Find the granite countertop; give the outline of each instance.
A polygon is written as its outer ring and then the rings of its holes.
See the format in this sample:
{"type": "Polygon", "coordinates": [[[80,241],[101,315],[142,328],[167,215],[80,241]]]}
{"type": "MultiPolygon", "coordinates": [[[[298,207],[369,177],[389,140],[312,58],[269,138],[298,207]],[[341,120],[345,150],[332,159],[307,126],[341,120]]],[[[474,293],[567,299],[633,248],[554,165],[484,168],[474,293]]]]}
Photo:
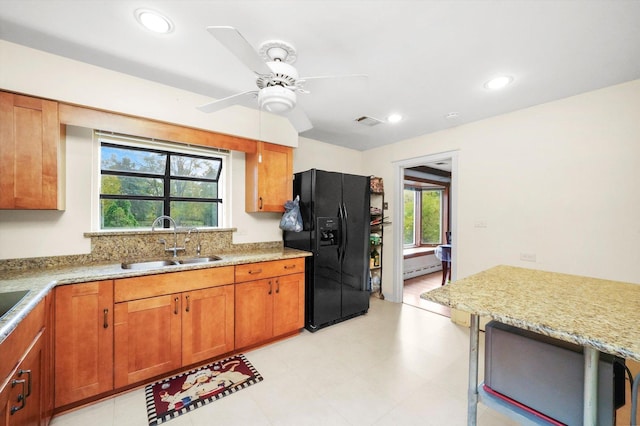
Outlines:
{"type": "Polygon", "coordinates": [[[73,267],[48,268],[3,272],[0,276],[0,292],[7,292],[19,290],[29,290],[28,294],[12,309],[0,319],[0,345],[26,315],[57,285],[123,278],[139,276],[218,267],[310,256],[310,252],[287,248],[282,249],[216,253],[221,259],[214,262],[166,266],[155,269],[134,270],[122,268],[121,263],[106,263],[73,267]]]}
{"type": "Polygon", "coordinates": [[[594,348],[603,352],[640,362],[640,285],[636,284],[507,266],[497,266],[490,269],[422,294],[421,298],[474,314],[490,317],[494,320],[562,340],[594,348]]]}

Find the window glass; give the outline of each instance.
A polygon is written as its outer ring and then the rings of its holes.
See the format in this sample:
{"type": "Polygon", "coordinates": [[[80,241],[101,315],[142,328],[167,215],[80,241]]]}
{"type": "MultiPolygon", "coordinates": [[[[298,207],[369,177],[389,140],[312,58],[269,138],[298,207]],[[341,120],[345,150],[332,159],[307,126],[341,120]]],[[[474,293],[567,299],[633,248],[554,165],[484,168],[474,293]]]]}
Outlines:
{"type": "Polygon", "coordinates": [[[101,150],[101,169],[106,170],[126,172],[141,172],[158,175],[164,175],[166,166],[166,154],[152,152],[130,148],[102,145],[101,150]]]}
{"type": "Polygon", "coordinates": [[[414,221],[415,217],[415,191],[412,189],[408,189],[404,188],[404,209],[403,240],[405,245],[415,245],[415,225],[414,221]]]}
{"type": "Polygon", "coordinates": [[[440,244],[441,240],[441,216],[442,194],[442,190],[421,190],[421,244],[440,244]]]}
{"type": "Polygon", "coordinates": [[[147,142],[149,149],[138,137],[128,147],[126,138],[118,137],[114,141],[107,137],[100,137],[101,174],[100,179],[100,221],[102,229],[119,228],[149,228],[155,218],[161,215],[168,215],[174,218],[178,226],[218,227],[221,222],[222,198],[220,193],[223,162],[223,156],[215,152],[209,156],[201,148],[192,154],[183,152],[187,149],[181,146],[174,151],[166,143],[158,144],[162,149],[152,148],[153,142],[147,142]]]}

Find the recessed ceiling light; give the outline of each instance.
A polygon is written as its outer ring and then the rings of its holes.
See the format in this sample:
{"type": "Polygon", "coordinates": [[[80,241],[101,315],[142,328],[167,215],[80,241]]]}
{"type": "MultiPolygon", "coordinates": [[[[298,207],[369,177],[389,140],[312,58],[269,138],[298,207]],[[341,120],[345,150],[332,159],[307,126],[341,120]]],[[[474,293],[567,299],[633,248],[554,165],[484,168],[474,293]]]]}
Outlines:
{"type": "Polygon", "coordinates": [[[393,113],[395,114],[392,114],[387,117],[387,122],[392,123],[396,123],[402,120],[403,119],[402,115],[393,113]]]}
{"type": "Polygon", "coordinates": [[[166,17],[158,12],[152,10],[146,9],[137,9],[135,12],[135,16],[138,22],[143,26],[149,30],[154,32],[163,34],[171,32],[173,29],[173,23],[166,17]]]}
{"type": "Polygon", "coordinates": [[[491,90],[498,90],[503,88],[510,84],[513,80],[513,77],[509,76],[499,76],[487,81],[484,85],[484,87],[491,90]]]}

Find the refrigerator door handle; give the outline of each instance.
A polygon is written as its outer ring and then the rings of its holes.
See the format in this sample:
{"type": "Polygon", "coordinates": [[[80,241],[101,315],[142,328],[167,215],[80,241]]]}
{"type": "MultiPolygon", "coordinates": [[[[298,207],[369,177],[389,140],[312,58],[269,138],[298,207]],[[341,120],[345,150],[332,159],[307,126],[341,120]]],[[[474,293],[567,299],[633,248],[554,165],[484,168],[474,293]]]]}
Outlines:
{"type": "Polygon", "coordinates": [[[343,202],[341,206],[342,210],[342,229],[341,234],[342,244],[341,242],[342,248],[342,256],[339,262],[343,261],[346,254],[348,242],[348,236],[347,238],[348,231],[347,226],[348,228],[348,214],[346,206],[343,202]]]}
{"type": "Polygon", "coordinates": [[[342,209],[340,203],[338,206],[338,215],[337,215],[339,222],[339,235],[337,247],[337,262],[341,262],[342,255],[343,251],[343,222],[342,209]]]}

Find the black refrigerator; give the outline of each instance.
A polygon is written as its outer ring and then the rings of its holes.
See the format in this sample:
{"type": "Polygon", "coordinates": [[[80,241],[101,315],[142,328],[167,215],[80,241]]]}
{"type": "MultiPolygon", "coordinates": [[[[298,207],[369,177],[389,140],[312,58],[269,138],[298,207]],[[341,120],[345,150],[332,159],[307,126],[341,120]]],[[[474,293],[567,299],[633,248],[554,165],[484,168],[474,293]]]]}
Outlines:
{"type": "Polygon", "coordinates": [[[311,169],[294,175],[293,188],[293,197],[300,196],[300,208],[303,219],[303,232],[284,231],[283,236],[285,246],[312,252],[313,256],[307,257],[305,261],[306,285],[305,328],[312,332],[318,329],[355,316],[365,314],[369,308],[370,290],[369,271],[370,199],[370,177],[311,169]]]}

